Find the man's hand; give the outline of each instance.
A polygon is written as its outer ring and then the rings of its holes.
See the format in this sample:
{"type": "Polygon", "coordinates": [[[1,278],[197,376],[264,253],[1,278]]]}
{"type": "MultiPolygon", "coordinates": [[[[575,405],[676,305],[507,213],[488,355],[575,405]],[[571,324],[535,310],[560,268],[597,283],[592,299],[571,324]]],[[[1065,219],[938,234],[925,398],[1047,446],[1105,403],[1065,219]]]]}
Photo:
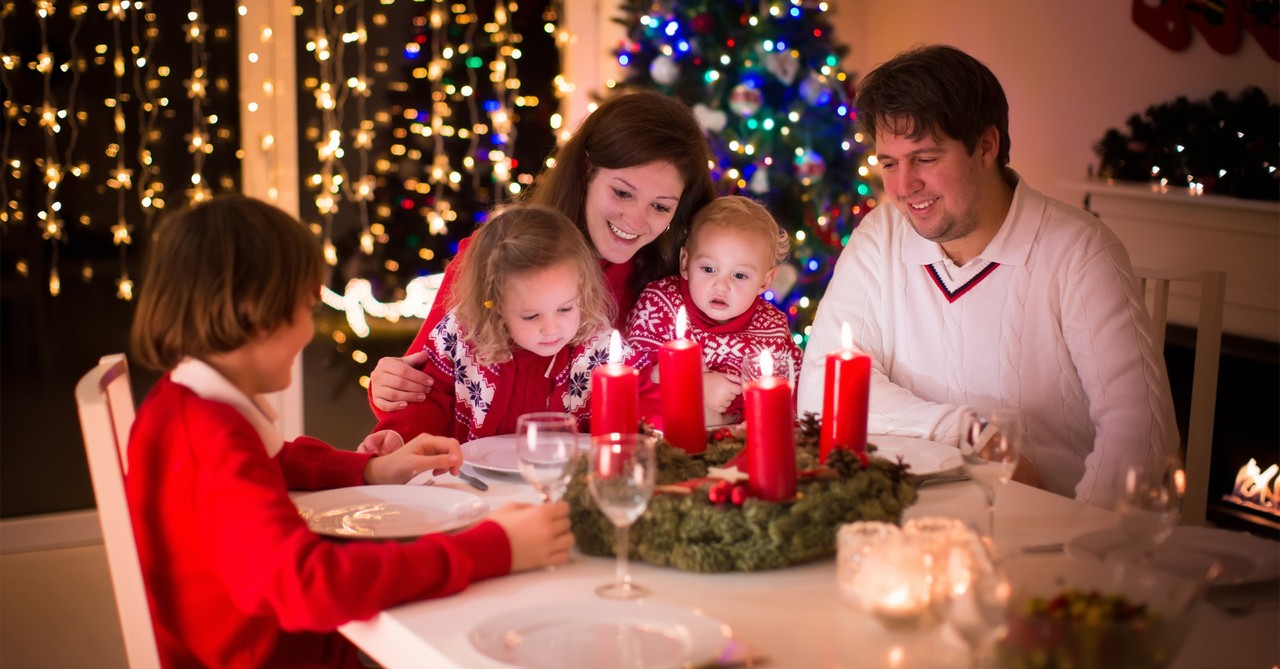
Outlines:
{"type": "Polygon", "coordinates": [[[406,408],[409,402],[419,402],[424,401],[434,382],[432,377],[419,369],[427,360],[428,352],[424,350],[404,357],[385,357],[380,359],[370,377],[370,395],[375,408],[388,412],[406,408]]]}

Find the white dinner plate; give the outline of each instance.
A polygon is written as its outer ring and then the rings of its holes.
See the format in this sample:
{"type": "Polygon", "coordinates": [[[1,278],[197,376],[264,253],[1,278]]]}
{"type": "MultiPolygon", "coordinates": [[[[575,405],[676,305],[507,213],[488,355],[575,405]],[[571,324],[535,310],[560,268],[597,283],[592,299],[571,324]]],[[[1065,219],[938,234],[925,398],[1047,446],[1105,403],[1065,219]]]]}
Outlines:
{"type": "MultiPolygon", "coordinates": [[[[1228,584],[1260,582],[1280,577],[1280,543],[1242,533],[1215,528],[1180,526],[1175,528],[1170,538],[1153,552],[1152,563],[1156,569],[1193,579],[1205,578],[1216,560],[1222,571],[1215,580],[1215,584],[1228,584]]],[[[1073,538],[1065,544],[1066,553],[1074,559],[1101,561],[1139,557],[1141,549],[1130,541],[1127,534],[1120,528],[1111,528],[1082,534],[1073,538]]]]}
{"type": "Polygon", "coordinates": [[[345,538],[404,539],[461,528],[479,521],[488,512],[488,504],[476,495],[450,488],[414,485],[369,485],[326,490],[297,496],[293,501],[313,532],[324,535],[345,538]]]}
{"type": "Polygon", "coordinates": [[[962,460],[958,449],[936,442],[919,438],[891,435],[868,435],[868,442],[877,446],[876,456],[893,461],[900,455],[904,462],[910,466],[910,473],[915,475],[930,474],[962,467],[962,460]]]}
{"type": "MultiPolygon", "coordinates": [[[[516,434],[484,437],[462,444],[461,448],[465,462],[477,468],[507,474],[519,474],[518,459],[516,452],[516,434]]],[[[590,435],[577,434],[580,448],[589,448],[590,435]]]]}
{"type": "Polygon", "coordinates": [[[525,669],[561,669],[565,667],[633,667],[637,669],[662,669],[702,665],[713,661],[727,650],[732,634],[729,626],[696,610],[647,600],[633,601],[608,601],[594,598],[543,605],[500,615],[481,624],[468,634],[472,644],[483,655],[508,665],[525,669]]]}

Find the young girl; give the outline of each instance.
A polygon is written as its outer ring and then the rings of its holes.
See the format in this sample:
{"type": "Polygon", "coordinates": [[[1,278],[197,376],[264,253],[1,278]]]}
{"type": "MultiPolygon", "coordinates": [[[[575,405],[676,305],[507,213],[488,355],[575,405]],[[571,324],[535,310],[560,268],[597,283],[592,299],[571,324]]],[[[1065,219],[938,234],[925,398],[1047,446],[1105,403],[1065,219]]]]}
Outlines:
{"type": "MultiPolygon", "coordinates": [[[[649,282],[676,272],[679,253],[694,213],[715,198],[714,187],[708,167],[712,154],[698,120],[681,100],[653,91],[640,90],[612,97],[584,119],[571,138],[556,152],[554,165],[542,171],[526,194],[526,202],[555,208],[575,223],[576,233],[589,244],[602,270],[615,306],[615,326],[622,328],[638,294],[649,282]]],[[[434,385],[431,376],[420,370],[428,338],[444,314],[446,301],[438,297],[406,356],[381,358],[370,376],[370,403],[379,418],[424,399],[434,385]]],[[[438,294],[443,297],[452,292],[456,276],[456,261],[447,267],[438,294]]],[[[461,241],[457,259],[465,258],[470,240],[461,241]]]]}
{"type": "Polygon", "coordinates": [[[432,330],[424,348],[425,370],[434,380],[432,390],[423,401],[384,416],[376,429],[393,429],[407,440],[423,432],[451,435],[464,442],[496,434],[513,434],[520,414],[548,410],[573,414],[584,422],[589,413],[588,393],[591,370],[606,360],[612,307],[595,255],[567,216],[547,207],[523,205],[502,210],[474,234],[467,254],[456,261],[460,264],[454,289],[446,296],[448,312],[432,330]]]}
{"type": "Polygon", "coordinates": [[[338,626],[404,602],[456,593],[475,580],[564,561],[572,542],[565,505],[508,505],[477,526],[452,535],[427,535],[411,543],[327,540],[311,532],[290,500],[287,490],[404,482],[421,471],[457,469],[462,458],[455,440],[424,435],[385,457],[339,451],[313,438],[283,441],[261,396],[288,387],[292,361],[313,335],[311,315],[325,269],[317,241],[302,225],[278,209],[246,197],[219,197],[173,215],[160,224],[148,255],[146,272],[131,335],[135,359],[149,367],[167,371],[144,400],[131,432],[126,490],[162,662],[165,666],[309,667],[360,667],[355,648],[335,631],[338,626]]]}
{"type": "Polygon", "coordinates": [[[689,319],[687,337],[701,343],[706,370],[703,375],[704,415],[708,425],[735,423],[741,419],[741,366],[744,358],[768,349],[789,357],[793,367],[791,379],[798,377],[801,352],[793,341],[785,315],[761,297],[789,252],[789,239],[765,207],[742,196],[723,196],[696,213],[688,241],[680,256],[680,274],[653,282],[642,293],[629,319],[628,342],[634,352],[630,362],[640,371],[642,382],[641,410],[646,419],[660,427],[660,389],[655,385],[656,351],[663,343],[675,339],[675,317],[682,305],[689,319]]]}

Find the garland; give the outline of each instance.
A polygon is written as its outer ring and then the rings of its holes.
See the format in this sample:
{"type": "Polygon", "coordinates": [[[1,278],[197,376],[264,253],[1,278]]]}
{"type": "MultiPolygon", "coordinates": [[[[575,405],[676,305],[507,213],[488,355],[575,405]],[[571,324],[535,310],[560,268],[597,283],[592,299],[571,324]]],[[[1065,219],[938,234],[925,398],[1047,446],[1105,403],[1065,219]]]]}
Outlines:
{"type": "MultiPolygon", "coordinates": [[[[865,466],[848,450],[834,451],[825,467],[818,464],[819,420],[807,413],[796,429],[797,468],[801,473],[795,500],[778,503],[723,493],[727,483],[706,479],[708,468],[723,465],[740,453],[745,444],[741,431],[723,429],[712,432],[706,452],[694,457],[659,438],[657,483],[661,489],[629,531],[629,556],[648,563],[699,572],[748,571],[774,569],[835,555],[835,533],[840,524],[863,520],[900,522],[903,511],[917,500],[916,485],[905,464],[871,456],[865,466]]],[[[597,507],[587,487],[587,463],[580,462],[565,497],[571,506],[571,521],[578,548],[587,555],[613,556],[615,528],[597,507]]],[[[868,454],[874,455],[875,447],[869,443],[868,454]]]]}

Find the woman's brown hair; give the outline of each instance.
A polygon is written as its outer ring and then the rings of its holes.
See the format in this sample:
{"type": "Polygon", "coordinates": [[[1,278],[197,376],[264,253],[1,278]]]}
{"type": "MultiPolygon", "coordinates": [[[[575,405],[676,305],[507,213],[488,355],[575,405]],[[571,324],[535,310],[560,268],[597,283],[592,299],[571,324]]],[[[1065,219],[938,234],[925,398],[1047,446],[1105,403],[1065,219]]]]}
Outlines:
{"type": "Polygon", "coordinates": [[[584,341],[608,330],[613,319],[614,303],[605,284],[598,258],[584,237],[564,214],[553,208],[535,205],[516,205],[500,211],[476,231],[465,255],[458,260],[462,265],[446,306],[456,314],[462,336],[473,348],[476,359],[482,364],[496,364],[511,359],[509,333],[501,315],[505,291],[511,278],[567,263],[574,268],[578,276],[580,324],[573,343],[584,341]]]}
{"type": "Polygon", "coordinates": [[[175,212],[160,221],[147,252],[136,315],[131,330],[131,345],[135,359],[145,367],[168,371],[185,357],[198,358],[239,348],[256,335],[268,333],[290,322],[298,305],[317,294],[326,270],[317,238],[300,223],[278,208],[261,201],[238,195],[225,195],[175,212]]]}
{"type": "Polygon", "coordinates": [[[671,163],[683,177],[684,189],[668,230],[635,253],[631,284],[637,291],[653,280],[673,274],[678,270],[679,251],[688,234],[693,214],[716,196],[710,173],[711,151],[697,119],[683,102],[656,92],[646,90],[622,94],[603,103],[579,125],[578,129],[556,154],[554,167],[543,171],[528,194],[528,202],[551,207],[566,214],[590,243],[584,212],[584,202],[588,184],[599,168],[622,169],[661,161],[671,163]]]}

